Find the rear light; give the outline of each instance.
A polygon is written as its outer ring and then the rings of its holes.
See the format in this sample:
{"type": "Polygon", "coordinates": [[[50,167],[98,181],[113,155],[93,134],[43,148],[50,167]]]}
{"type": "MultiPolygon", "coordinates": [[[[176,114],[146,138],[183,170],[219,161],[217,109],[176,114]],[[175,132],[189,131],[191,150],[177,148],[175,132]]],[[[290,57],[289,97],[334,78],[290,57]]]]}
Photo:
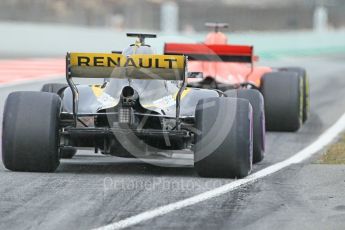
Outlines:
{"type": "Polygon", "coordinates": [[[133,108],[129,107],[123,107],[119,109],[119,123],[130,124],[132,124],[134,121],[134,113],[133,108]]]}

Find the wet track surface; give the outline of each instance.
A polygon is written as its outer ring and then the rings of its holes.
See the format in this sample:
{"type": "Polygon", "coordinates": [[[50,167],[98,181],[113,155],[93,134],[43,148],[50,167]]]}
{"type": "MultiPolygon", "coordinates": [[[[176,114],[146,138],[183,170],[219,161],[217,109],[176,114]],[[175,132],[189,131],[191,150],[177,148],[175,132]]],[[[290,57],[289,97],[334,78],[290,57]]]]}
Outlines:
{"type": "MultiPolygon", "coordinates": [[[[159,167],[143,163],[134,159],[123,159],[95,154],[89,151],[80,151],[73,160],[63,160],[56,173],[25,173],[9,172],[0,162],[0,229],[88,229],[102,226],[159,206],[181,200],[230,182],[230,179],[210,179],[198,177],[192,167],[159,167]]],[[[341,204],[345,205],[345,198],[341,199],[335,195],[333,201],[325,200],[327,184],[332,180],[326,175],[332,173],[339,178],[345,178],[344,168],[328,168],[325,176],[316,174],[314,169],[318,165],[310,165],[309,161],[303,164],[295,165],[263,179],[255,183],[232,192],[137,225],[131,228],[160,229],[164,228],[213,229],[265,229],[269,228],[296,229],[340,229],[345,225],[345,217],[341,204]],[[334,212],[332,218],[326,218],[324,213],[330,213],[330,209],[334,212]],[[306,183],[314,189],[302,188],[306,183]],[[322,224],[315,225],[322,215],[322,224]],[[333,205],[328,211],[326,204],[333,205]]],[[[275,66],[294,66],[298,65],[306,67],[310,77],[311,97],[311,117],[298,133],[268,133],[266,158],[260,163],[254,166],[254,172],[286,159],[309,144],[340,117],[345,111],[345,57],[320,58],[289,59],[273,62],[275,66]]],[[[19,90],[39,90],[42,84],[34,83],[0,88],[0,107],[2,111],[5,98],[9,92],[19,90]]],[[[178,161],[190,163],[191,159],[174,159],[166,162],[174,162],[178,161]]],[[[340,184],[338,188],[344,190],[344,184],[340,184]]]]}

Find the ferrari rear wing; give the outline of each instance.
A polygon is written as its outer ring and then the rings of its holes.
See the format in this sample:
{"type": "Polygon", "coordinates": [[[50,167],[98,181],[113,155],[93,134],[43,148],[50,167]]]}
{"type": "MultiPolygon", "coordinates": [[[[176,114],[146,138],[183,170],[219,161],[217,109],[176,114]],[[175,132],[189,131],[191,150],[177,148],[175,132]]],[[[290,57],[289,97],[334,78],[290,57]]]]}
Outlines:
{"type": "Polygon", "coordinates": [[[253,46],[233,45],[218,45],[196,44],[170,43],[166,43],[164,49],[164,54],[175,55],[187,55],[189,60],[205,61],[224,62],[232,62],[249,63],[253,63],[255,59],[253,52],[253,46]]]}

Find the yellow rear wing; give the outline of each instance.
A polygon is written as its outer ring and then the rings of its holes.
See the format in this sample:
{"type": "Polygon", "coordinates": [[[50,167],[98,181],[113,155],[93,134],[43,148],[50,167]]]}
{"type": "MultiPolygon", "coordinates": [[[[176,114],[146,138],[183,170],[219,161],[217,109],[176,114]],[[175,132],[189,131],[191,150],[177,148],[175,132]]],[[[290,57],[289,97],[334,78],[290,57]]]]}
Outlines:
{"type": "Polygon", "coordinates": [[[74,126],[76,127],[78,121],[78,117],[86,115],[78,114],[79,94],[78,89],[72,79],[73,77],[80,78],[123,78],[132,79],[155,80],[173,80],[182,81],[176,97],[176,127],[180,127],[180,102],[181,96],[186,86],[186,69],[187,57],[183,55],[159,55],[139,54],[131,55],[127,57],[121,54],[113,53],[67,53],[66,58],[66,80],[72,92],[73,100],[73,114],[74,126]]]}
{"type": "Polygon", "coordinates": [[[85,78],[127,78],[132,79],[179,80],[181,81],[185,79],[186,71],[186,57],[182,55],[162,55],[140,54],[135,54],[127,57],[121,54],[111,53],[112,54],[98,53],[68,53],[66,57],[67,72],[70,77],[85,78]]]}

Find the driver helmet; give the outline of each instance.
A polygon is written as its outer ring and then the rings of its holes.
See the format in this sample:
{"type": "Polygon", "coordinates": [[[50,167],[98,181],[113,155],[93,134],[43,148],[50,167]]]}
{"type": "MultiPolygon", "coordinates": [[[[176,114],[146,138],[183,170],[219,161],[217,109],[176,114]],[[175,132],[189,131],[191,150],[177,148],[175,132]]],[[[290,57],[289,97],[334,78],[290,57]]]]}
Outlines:
{"type": "Polygon", "coordinates": [[[228,40],[227,42],[227,37],[224,33],[220,32],[212,32],[208,34],[205,41],[205,44],[210,45],[215,44],[215,45],[219,44],[219,45],[223,44],[227,44],[228,40]]]}

